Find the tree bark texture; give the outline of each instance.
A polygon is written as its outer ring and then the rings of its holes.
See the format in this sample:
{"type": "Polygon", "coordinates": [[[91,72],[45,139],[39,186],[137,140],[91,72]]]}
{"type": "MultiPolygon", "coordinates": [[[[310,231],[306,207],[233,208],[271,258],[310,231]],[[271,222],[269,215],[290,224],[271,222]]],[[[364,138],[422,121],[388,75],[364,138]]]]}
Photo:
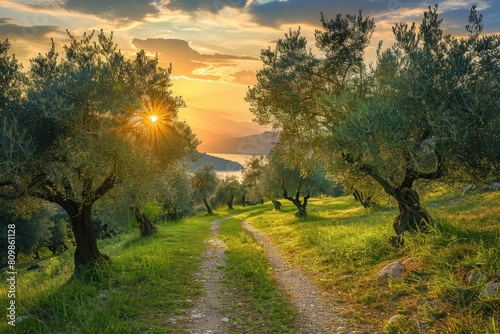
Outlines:
{"type": "Polygon", "coordinates": [[[403,188],[397,192],[395,197],[398,203],[400,213],[396,218],[393,224],[393,228],[398,236],[407,231],[416,232],[414,231],[422,232],[426,231],[430,222],[430,217],[429,215],[421,203],[418,195],[416,191],[410,188],[403,188]]]}

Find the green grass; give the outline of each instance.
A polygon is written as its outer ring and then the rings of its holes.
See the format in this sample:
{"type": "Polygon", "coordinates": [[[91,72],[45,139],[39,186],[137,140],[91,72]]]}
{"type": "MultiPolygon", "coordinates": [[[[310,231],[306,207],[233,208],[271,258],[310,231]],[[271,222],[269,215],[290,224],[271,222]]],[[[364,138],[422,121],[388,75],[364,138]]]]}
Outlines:
{"type": "MultiPolygon", "coordinates": [[[[382,205],[365,211],[351,196],[310,200],[308,217],[300,219],[294,217],[295,208],[286,202],[282,212],[273,211],[271,204],[228,211],[221,210],[210,216],[202,214],[174,223],[158,224],[158,234],[142,239],[137,231],[100,242],[100,249],[111,256],[112,262],[101,267],[92,284],[69,280],[73,270],[72,251],[46,258],[39,262],[45,268],[41,271],[24,271],[30,263],[19,264],[17,279],[17,316],[23,319],[13,329],[4,321],[0,322],[0,333],[182,333],[182,321],[173,326],[171,319],[186,315],[194,300],[202,294],[201,283],[193,280],[210,234],[210,221],[233,213],[237,216],[221,223],[219,232],[227,247],[227,265],[224,271],[226,288],[236,293],[238,302],[226,311],[234,316],[234,333],[296,333],[295,329],[290,327],[295,315],[287,299],[277,287],[263,249],[241,226],[242,219],[247,219],[271,238],[287,259],[303,269],[322,288],[344,304],[342,316],[354,324],[372,325],[375,333],[416,333],[424,328],[426,333],[499,333],[500,297],[485,297],[481,292],[487,282],[500,282],[500,197],[498,192],[472,192],[466,195],[450,192],[435,192],[423,197],[434,222],[429,233],[406,237],[404,248],[394,248],[388,242],[397,208],[382,205]],[[400,280],[376,281],[376,273],[387,264],[408,258],[416,259],[400,280]],[[473,269],[485,278],[470,282],[467,278],[473,269]],[[388,323],[392,315],[402,315],[395,321],[388,323]]],[[[8,305],[6,275],[2,273],[0,287],[0,305],[8,305]]]]}
{"type": "Polygon", "coordinates": [[[349,307],[343,316],[352,321],[372,325],[378,333],[417,333],[419,327],[426,328],[425,333],[498,333],[500,317],[500,297],[482,297],[481,292],[487,282],[500,281],[499,271],[500,267],[500,197],[498,192],[472,193],[463,196],[450,192],[432,194],[426,204],[434,220],[434,226],[429,233],[407,237],[404,248],[394,248],[388,242],[389,236],[393,235],[392,222],[397,214],[397,208],[381,206],[365,210],[349,196],[331,199],[312,199],[309,208],[309,216],[300,220],[293,216],[293,208],[289,205],[285,206],[283,212],[271,211],[271,205],[268,213],[250,218],[251,223],[269,235],[277,245],[296,265],[305,269],[316,282],[342,302],[348,303],[349,307]],[[376,274],[384,265],[394,261],[400,261],[412,257],[417,261],[412,265],[401,280],[386,282],[377,281],[376,274]],[[467,282],[467,275],[473,269],[485,276],[484,280],[473,283],[467,282]],[[398,321],[388,324],[389,317],[397,314],[404,315],[398,321]]]}
{"type": "Polygon", "coordinates": [[[220,237],[226,245],[227,265],[225,269],[225,284],[228,290],[237,294],[237,303],[228,306],[228,311],[233,317],[236,324],[233,329],[235,333],[296,333],[293,327],[293,320],[296,314],[292,307],[287,301],[282,292],[276,287],[270,263],[267,259],[262,245],[256,242],[249,232],[245,231],[241,226],[242,218],[240,215],[240,219],[234,218],[224,221],[219,230],[220,237]]]}
{"type": "MultiPolygon", "coordinates": [[[[193,280],[193,273],[197,270],[201,253],[207,248],[203,241],[209,236],[209,222],[218,216],[200,216],[174,223],[166,223],[158,225],[158,233],[151,237],[143,238],[137,233],[121,236],[117,239],[101,243],[101,250],[111,256],[112,263],[99,269],[99,276],[90,284],[69,280],[73,269],[71,252],[49,258],[40,262],[45,268],[42,272],[26,271],[19,267],[17,281],[17,316],[28,316],[11,329],[4,320],[0,324],[0,332],[31,333],[169,333],[168,326],[169,318],[178,314],[191,305],[190,300],[200,294],[201,286],[193,280]]],[[[2,285],[0,304],[7,305],[6,285],[2,285]]]]}

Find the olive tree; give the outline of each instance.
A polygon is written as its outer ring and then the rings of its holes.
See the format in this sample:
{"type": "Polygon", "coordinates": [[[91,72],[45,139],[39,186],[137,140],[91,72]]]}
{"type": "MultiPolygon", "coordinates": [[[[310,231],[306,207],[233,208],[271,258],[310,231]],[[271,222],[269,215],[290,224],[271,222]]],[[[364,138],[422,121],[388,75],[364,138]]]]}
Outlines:
{"type": "MultiPolygon", "coordinates": [[[[58,204],[69,215],[76,241],[76,248],[74,256],[76,274],[84,266],[93,264],[106,257],[99,252],[91,218],[93,205],[117,184],[125,184],[131,180],[151,180],[156,173],[194,149],[197,143],[187,124],[177,120],[177,112],[184,102],[172,94],[170,80],[172,68],[164,69],[158,67],[158,58],[148,58],[142,50],[132,60],[124,56],[113,42],[112,34],[108,36],[102,31],[97,34],[93,32],[78,39],[68,33],[70,42],[64,46],[62,56],[55,51],[54,41],[49,51],[32,59],[20,97],[14,92],[7,94],[9,103],[2,103],[0,114],[1,122],[0,139],[2,159],[0,167],[0,193],[3,198],[12,200],[24,196],[33,196],[58,204]]],[[[21,75],[12,58],[10,62],[1,62],[2,69],[21,75]]],[[[11,87],[17,81],[11,79],[11,87]]]]}
{"type": "Polygon", "coordinates": [[[500,124],[499,91],[500,39],[496,36],[480,37],[482,16],[478,16],[473,6],[469,18],[468,37],[459,39],[443,35],[436,5],[427,10],[419,27],[403,23],[395,25],[393,29],[396,42],[392,47],[384,51],[379,48],[376,68],[374,72],[373,91],[369,97],[359,102],[357,108],[343,117],[331,128],[332,136],[330,143],[340,173],[370,178],[380,185],[386,193],[397,201],[400,213],[394,222],[394,228],[398,236],[406,231],[425,230],[430,221],[430,216],[422,204],[415,188],[418,181],[487,180],[499,175],[500,159],[498,129],[500,124]]]}
{"type": "Polygon", "coordinates": [[[298,210],[295,214],[296,217],[303,217],[307,215],[307,208],[309,200],[313,196],[331,194],[333,183],[326,179],[326,175],[323,169],[318,166],[309,165],[301,168],[298,165],[291,167],[285,163],[278,153],[272,153],[268,164],[264,166],[261,174],[259,178],[260,191],[272,200],[276,210],[280,209],[282,203],[278,201],[278,198],[282,198],[291,202],[298,210]]]}
{"type": "Polygon", "coordinates": [[[244,190],[243,186],[236,175],[228,175],[223,179],[219,181],[216,189],[215,194],[212,201],[216,207],[221,204],[227,205],[229,210],[233,210],[235,201],[239,201],[239,199],[243,197],[244,190]]]}
{"type": "Polygon", "coordinates": [[[300,34],[300,29],[286,33],[283,39],[277,41],[275,49],[268,48],[261,51],[262,69],[257,72],[257,84],[247,90],[246,100],[251,105],[250,109],[258,123],[273,126],[280,134],[276,149],[290,166],[304,166],[310,158],[318,159],[325,151],[325,140],[331,137],[330,127],[338,120],[339,115],[352,109],[358,95],[364,94],[369,85],[365,75],[366,67],[363,62],[363,55],[375,27],[373,19],[363,17],[361,12],[357,15],[337,16],[329,21],[321,13],[322,30],[316,30],[316,44],[323,57],[315,56],[307,46],[307,39],[300,34]],[[335,106],[336,110],[324,108],[321,97],[326,94],[335,95],[341,103],[335,106]]]}
{"type": "Polygon", "coordinates": [[[209,199],[213,196],[218,184],[218,179],[214,169],[213,165],[209,164],[203,164],[195,171],[191,179],[191,186],[193,190],[193,197],[195,201],[202,201],[207,211],[207,214],[213,214],[213,212],[209,202],[209,199]]]}
{"type": "Polygon", "coordinates": [[[276,50],[263,50],[261,58],[265,67],[257,74],[257,84],[248,91],[247,98],[258,121],[263,124],[272,124],[283,131],[277,148],[285,152],[290,148],[299,148],[282,157],[290,166],[301,165],[310,160],[324,165],[330,175],[349,189],[355,189],[369,196],[380,188],[398,202],[400,213],[393,225],[398,236],[408,230],[425,230],[430,218],[415,189],[415,184],[439,180],[487,180],[499,174],[500,147],[498,134],[499,122],[499,36],[481,36],[482,19],[473,6],[466,29],[470,35],[464,39],[443,35],[436,5],[426,11],[420,26],[402,23],[394,26],[395,44],[387,50],[378,49],[376,68],[368,68],[364,65],[363,56],[374,28],[373,20],[359,16],[338,16],[333,20],[320,19],[324,30],[316,32],[316,43],[322,55],[315,59],[305,50],[305,40],[297,34],[288,34],[277,43],[276,50]]]}

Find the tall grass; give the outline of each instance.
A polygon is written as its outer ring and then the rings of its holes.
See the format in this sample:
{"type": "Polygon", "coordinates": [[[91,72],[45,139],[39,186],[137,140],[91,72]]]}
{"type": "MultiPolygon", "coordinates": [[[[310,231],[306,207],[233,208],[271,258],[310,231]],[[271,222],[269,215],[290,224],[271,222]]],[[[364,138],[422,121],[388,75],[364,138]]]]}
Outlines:
{"type": "MultiPolygon", "coordinates": [[[[113,241],[105,241],[100,248],[111,256],[112,262],[101,267],[92,283],[82,283],[70,279],[73,270],[71,253],[67,252],[59,256],[51,257],[40,262],[44,269],[40,271],[26,271],[20,266],[17,279],[17,316],[19,321],[13,329],[4,321],[0,323],[0,332],[27,333],[160,333],[178,332],[170,329],[170,318],[191,305],[191,299],[200,293],[201,286],[193,278],[193,273],[197,270],[201,254],[206,246],[203,241],[209,236],[209,223],[214,217],[199,216],[191,220],[158,225],[158,233],[150,237],[144,238],[135,233],[119,237],[113,241]]],[[[6,285],[2,285],[0,304],[7,305],[6,285]]]]}
{"type": "Polygon", "coordinates": [[[365,210],[350,197],[311,201],[309,218],[297,219],[288,211],[293,209],[285,206],[284,212],[271,211],[251,219],[252,224],[268,234],[289,259],[308,271],[318,284],[342,301],[350,303],[351,311],[344,316],[374,326],[375,331],[387,333],[416,333],[424,330],[429,333],[498,333],[500,317],[500,297],[485,296],[482,291],[488,283],[500,281],[500,231],[499,227],[500,199],[498,192],[472,193],[464,196],[451,193],[436,194],[426,203],[435,222],[429,233],[406,236],[404,248],[395,248],[387,241],[392,234],[392,222],[397,214],[397,208],[381,206],[365,210]],[[402,279],[387,282],[376,280],[376,273],[385,265],[394,261],[402,261],[409,258],[414,259],[407,267],[402,279]],[[480,279],[476,281],[468,279],[473,270],[480,279]],[[400,315],[397,321],[388,322],[393,315],[400,315]]]}
{"type": "MultiPolygon", "coordinates": [[[[277,288],[263,249],[240,225],[244,217],[268,235],[288,259],[305,270],[327,292],[346,304],[342,316],[354,322],[369,324],[379,333],[499,333],[500,297],[487,295],[482,291],[489,282],[500,282],[500,197],[496,191],[463,195],[453,193],[431,194],[426,204],[435,222],[428,233],[406,236],[404,247],[396,248],[388,243],[397,208],[382,205],[366,210],[350,197],[311,200],[308,217],[300,219],[294,217],[295,207],[286,204],[281,212],[274,211],[271,204],[232,211],[239,215],[220,224],[220,236],[227,245],[227,265],[225,269],[225,287],[238,295],[238,303],[228,306],[235,319],[235,332],[276,333],[295,333],[291,323],[295,315],[286,298],[277,288]],[[411,259],[401,280],[378,281],[375,274],[389,262],[411,259]]],[[[101,266],[91,284],[70,280],[73,270],[71,251],[39,261],[45,268],[40,271],[26,271],[27,263],[18,266],[16,302],[18,322],[13,328],[4,321],[0,322],[0,333],[183,333],[182,322],[175,323],[192,305],[192,301],[202,293],[201,283],[194,278],[210,235],[210,222],[230,213],[221,211],[211,216],[198,215],[175,223],[158,224],[158,234],[143,239],[138,233],[131,233],[100,242],[100,249],[111,256],[112,262],[101,266]]],[[[6,274],[2,273],[0,285],[0,305],[8,305],[6,274]]]]}

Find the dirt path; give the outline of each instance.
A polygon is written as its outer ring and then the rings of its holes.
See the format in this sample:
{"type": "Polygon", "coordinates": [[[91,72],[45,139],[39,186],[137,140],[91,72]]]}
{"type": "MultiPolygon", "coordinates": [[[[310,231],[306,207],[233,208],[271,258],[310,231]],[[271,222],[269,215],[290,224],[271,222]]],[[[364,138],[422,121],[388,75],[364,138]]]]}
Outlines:
{"type": "Polygon", "coordinates": [[[338,333],[370,333],[368,329],[358,329],[345,325],[346,321],[336,313],[339,305],[326,295],[321,293],[319,289],[313,285],[309,278],[298,270],[285,261],[283,257],[267,236],[251,225],[247,221],[243,221],[243,227],[254,235],[255,239],[263,244],[268,258],[271,263],[274,273],[280,286],[291,298],[291,300],[298,313],[296,320],[296,326],[303,334],[338,333]]]}
{"type": "MultiPolygon", "coordinates": [[[[298,313],[294,324],[300,334],[347,333],[370,333],[367,329],[358,329],[346,325],[346,321],[338,315],[338,304],[313,285],[308,277],[285,261],[283,257],[267,236],[251,225],[247,221],[243,221],[243,228],[252,233],[257,241],[263,244],[265,251],[281,289],[290,296],[291,301],[298,313]]],[[[231,325],[231,315],[225,314],[223,310],[227,310],[229,305],[234,305],[236,296],[226,290],[221,281],[226,263],[225,248],[223,241],[218,238],[218,230],[220,223],[233,217],[230,216],[211,222],[211,237],[208,241],[209,245],[203,257],[200,272],[196,274],[197,278],[203,284],[203,294],[193,305],[184,318],[183,332],[194,334],[218,334],[235,333],[231,325]]]]}
{"type": "Polygon", "coordinates": [[[201,272],[197,274],[198,278],[203,284],[203,290],[205,294],[196,301],[190,311],[189,328],[186,328],[187,333],[198,334],[220,334],[229,333],[229,319],[222,312],[222,308],[225,304],[225,298],[229,294],[223,291],[223,287],[220,281],[223,275],[223,269],[226,263],[225,246],[222,240],[218,239],[218,232],[219,224],[223,221],[231,218],[233,216],[229,216],[211,222],[211,238],[208,240],[209,246],[203,257],[203,261],[201,265],[201,272]]]}

